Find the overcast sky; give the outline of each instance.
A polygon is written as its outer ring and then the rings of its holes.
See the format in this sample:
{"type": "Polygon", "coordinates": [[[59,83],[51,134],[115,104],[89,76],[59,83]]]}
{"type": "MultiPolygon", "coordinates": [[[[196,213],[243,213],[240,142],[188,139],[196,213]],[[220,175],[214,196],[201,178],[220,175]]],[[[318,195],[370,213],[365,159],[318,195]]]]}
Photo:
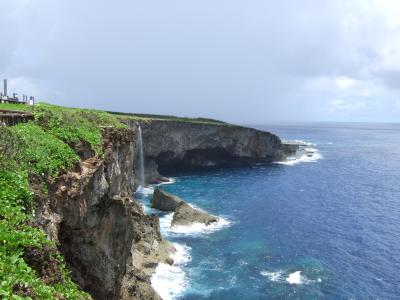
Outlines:
{"type": "Polygon", "coordinates": [[[0,76],[9,78],[9,89],[14,92],[33,94],[41,101],[70,106],[97,108],[118,111],[212,117],[240,123],[267,123],[281,121],[379,121],[395,122],[400,120],[400,0],[282,0],[278,1],[256,0],[68,0],[0,0],[0,76]]]}

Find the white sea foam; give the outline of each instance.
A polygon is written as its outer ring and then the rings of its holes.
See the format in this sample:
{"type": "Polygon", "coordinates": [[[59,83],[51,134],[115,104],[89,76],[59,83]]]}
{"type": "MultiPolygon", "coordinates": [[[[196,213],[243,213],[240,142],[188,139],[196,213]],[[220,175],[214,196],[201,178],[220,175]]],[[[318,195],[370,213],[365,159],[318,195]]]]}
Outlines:
{"type": "Polygon", "coordinates": [[[153,186],[149,186],[145,187],[139,186],[136,191],[136,194],[147,195],[152,195],[154,191],[154,187],[153,186]]]}
{"type": "Polygon", "coordinates": [[[286,161],[276,162],[278,164],[293,166],[299,163],[310,162],[315,162],[318,160],[322,159],[322,155],[320,154],[318,149],[314,148],[316,145],[311,143],[307,143],[302,141],[295,141],[303,144],[300,147],[295,156],[288,157],[286,161]]]}
{"type": "Polygon", "coordinates": [[[223,218],[219,217],[217,222],[214,222],[209,225],[208,225],[201,223],[193,223],[190,225],[184,226],[178,225],[180,226],[171,226],[169,231],[178,234],[192,235],[195,234],[206,234],[214,232],[230,226],[231,222],[223,218]]]}
{"type": "Polygon", "coordinates": [[[181,295],[188,286],[188,280],[186,275],[183,270],[183,266],[188,263],[191,259],[190,252],[191,248],[187,246],[177,243],[173,243],[174,247],[176,251],[170,256],[173,258],[174,262],[173,266],[163,263],[159,263],[154,273],[151,278],[151,283],[153,287],[164,300],[170,300],[175,299],[181,295]]]}
{"type": "MultiPolygon", "coordinates": [[[[195,222],[189,225],[184,225],[172,226],[173,214],[175,213],[168,213],[159,219],[160,225],[161,233],[166,236],[171,234],[186,235],[191,235],[208,234],[228,227],[231,225],[231,221],[221,217],[218,217],[218,221],[214,222],[209,225],[204,224],[195,222]]],[[[188,204],[195,208],[200,209],[190,204],[188,204]]]]}
{"type": "Polygon", "coordinates": [[[136,191],[136,193],[141,194],[146,196],[148,195],[152,195],[154,192],[155,186],[163,185],[172,184],[176,182],[174,178],[169,178],[169,181],[163,182],[153,185],[149,185],[145,187],[139,186],[138,187],[136,191]]]}
{"type": "Polygon", "coordinates": [[[306,277],[307,276],[301,275],[302,271],[299,270],[289,274],[284,274],[284,272],[280,270],[275,272],[264,271],[260,272],[261,275],[267,277],[270,281],[277,282],[284,282],[295,285],[309,284],[315,282],[322,282],[321,278],[317,278],[316,280],[311,280],[306,277]]]}
{"type": "Polygon", "coordinates": [[[176,179],[174,178],[168,178],[168,181],[162,182],[155,185],[165,185],[172,184],[176,182],[176,179]]]}
{"type": "Polygon", "coordinates": [[[162,234],[167,236],[171,234],[185,235],[189,235],[208,234],[228,227],[232,224],[229,220],[219,217],[217,222],[214,222],[209,225],[204,224],[200,223],[193,223],[190,225],[184,226],[178,225],[180,226],[173,226],[171,225],[173,217],[173,213],[170,213],[160,218],[160,226],[162,234]]]}
{"type": "Polygon", "coordinates": [[[163,236],[167,236],[169,232],[169,228],[170,229],[174,213],[172,212],[173,213],[169,213],[159,218],[160,229],[163,236]]]}
{"type": "Polygon", "coordinates": [[[290,274],[289,275],[286,279],[286,281],[290,284],[301,284],[304,280],[301,275],[301,271],[297,271],[290,274]]]}
{"type": "Polygon", "coordinates": [[[274,282],[281,281],[282,277],[282,271],[272,272],[263,271],[259,273],[262,274],[260,275],[267,277],[272,281],[274,282]]]}

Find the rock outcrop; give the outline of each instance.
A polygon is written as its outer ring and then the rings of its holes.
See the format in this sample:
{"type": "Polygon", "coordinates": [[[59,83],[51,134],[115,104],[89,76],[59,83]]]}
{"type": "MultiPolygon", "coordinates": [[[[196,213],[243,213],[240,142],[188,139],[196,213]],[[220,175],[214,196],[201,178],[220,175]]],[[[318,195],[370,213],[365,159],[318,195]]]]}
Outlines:
{"type": "Polygon", "coordinates": [[[218,221],[218,217],[212,215],[199,209],[194,208],[188,204],[183,201],[178,204],[176,208],[171,225],[174,226],[184,226],[189,225],[195,223],[199,223],[207,225],[218,221]]]}
{"type": "MultiPolygon", "coordinates": [[[[137,151],[136,122],[127,120],[131,128],[121,129],[103,128],[104,158],[98,158],[88,144],[78,142],[74,147],[81,158],[81,162],[75,166],[74,171],[62,173],[57,179],[48,179],[48,195],[41,194],[39,187],[37,193],[38,206],[36,214],[37,221],[45,230],[48,235],[57,245],[71,271],[74,281],[91,294],[94,299],[161,299],[151,286],[150,277],[159,262],[172,263],[169,254],[174,248],[161,236],[158,217],[151,215],[145,215],[141,206],[133,197],[137,169],[135,165],[137,151]]],[[[269,162],[282,159],[286,154],[279,138],[272,134],[252,129],[227,125],[196,124],[185,122],[155,121],[141,123],[143,137],[146,168],[146,182],[157,182],[165,180],[160,174],[171,169],[200,167],[244,165],[260,162],[269,162]]],[[[208,225],[217,221],[217,217],[208,214],[174,198],[173,204],[154,204],[167,210],[175,210],[172,225],[187,225],[196,222],[208,225]]]]}
{"type": "MultiPolygon", "coordinates": [[[[158,172],[165,174],[172,170],[211,167],[245,166],[257,163],[268,163],[285,159],[289,149],[283,145],[279,137],[268,132],[223,123],[219,124],[196,123],[167,120],[140,121],[143,135],[143,144],[146,167],[146,182],[156,182],[162,180],[162,176],[158,172]]],[[[139,123],[128,119],[124,121],[131,127],[136,127],[139,123]]]]}
{"type": "Polygon", "coordinates": [[[63,174],[58,178],[49,182],[49,195],[40,199],[40,204],[37,210],[37,219],[50,237],[58,246],[72,272],[73,280],[91,294],[94,299],[160,299],[150,284],[150,276],[158,262],[170,262],[168,254],[172,247],[161,237],[158,218],[154,215],[146,216],[141,206],[132,198],[134,185],[133,168],[135,132],[131,129],[116,129],[108,128],[103,130],[104,150],[104,159],[93,157],[88,158],[75,167],[74,171],[63,174]]]}
{"type": "Polygon", "coordinates": [[[164,211],[175,211],[179,203],[183,201],[182,199],[160,189],[155,189],[154,193],[152,198],[151,207],[154,208],[164,211]]]}

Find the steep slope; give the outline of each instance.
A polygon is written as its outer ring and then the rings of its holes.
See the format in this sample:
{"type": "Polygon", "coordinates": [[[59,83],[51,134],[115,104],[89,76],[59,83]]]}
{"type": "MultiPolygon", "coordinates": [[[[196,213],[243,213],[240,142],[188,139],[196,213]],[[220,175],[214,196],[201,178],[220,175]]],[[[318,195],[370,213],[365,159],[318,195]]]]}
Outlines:
{"type": "Polygon", "coordinates": [[[155,182],[162,179],[158,172],[162,174],[171,170],[213,167],[247,166],[256,163],[267,163],[282,160],[290,153],[289,149],[283,144],[278,136],[264,131],[222,123],[196,123],[168,120],[152,120],[138,121],[123,120],[127,125],[133,128],[140,125],[143,133],[143,143],[146,166],[146,176],[147,182],[155,182]]]}

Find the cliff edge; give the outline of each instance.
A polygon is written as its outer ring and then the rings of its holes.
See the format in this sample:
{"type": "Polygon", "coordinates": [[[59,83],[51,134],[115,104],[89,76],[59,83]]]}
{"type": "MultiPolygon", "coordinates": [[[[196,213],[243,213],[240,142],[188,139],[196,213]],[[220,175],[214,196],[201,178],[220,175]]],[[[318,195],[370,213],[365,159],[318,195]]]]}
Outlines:
{"type": "Polygon", "coordinates": [[[160,175],[181,169],[193,169],[211,167],[222,167],[247,166],[257,163],[268,163],[283,160],[289,155],[290,151],[281,141],[279,137],[271,133],[250,128],[221,123],[214,123],[210,124],[193,122],[168,120],[150,120],[142,121],[122,120],[130,127],[136,127],[140,125],[143,133],[143,148],[146,166],[146,182],[153,183],[163,179],[160,175]]]}
{"type": "MultiPolygon", "coordinates": [[[[138,128],[141,127],[147,184],[163,180],[162,174],[181,169],[213,167],[245,166],[257,163],[267,163],[284,159],[291,150],[282,143],[279,137],[270,133],[207,119],[186,119],[115,115],[100,111],[66,108],[45,104],[40,104],[34,107],[22,106],[17,108],[25,109],[35,117],[32,121],[0,127],[0,217],[1,250],[4,254],[0,255],[0,297],[27,296],[40,299],[161,299],[151,286],[150,278],[158,262],[173,263],[169,256],[174,247],[161,236],[158,217],[145,214],[142,207],[133,197],[137,184],[138,164],[138,128]]],[[[1,104],[7,109],[18,109],[9,105],[1,104]]]]}

